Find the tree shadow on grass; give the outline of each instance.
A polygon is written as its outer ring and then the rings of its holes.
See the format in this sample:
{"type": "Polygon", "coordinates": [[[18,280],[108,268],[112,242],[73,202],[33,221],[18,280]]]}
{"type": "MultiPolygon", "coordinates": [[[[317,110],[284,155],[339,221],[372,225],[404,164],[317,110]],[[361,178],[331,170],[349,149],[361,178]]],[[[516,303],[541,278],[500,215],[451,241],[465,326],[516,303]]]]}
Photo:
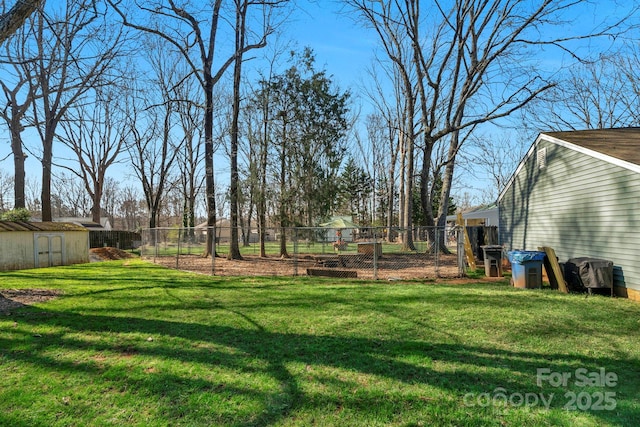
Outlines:
{"type": "MultiPolygon", "coordinates": [[[[169,420],[193,416],[197,424],[198,416],[186,414],[180,404],[191,393],[213,393],[229,399],[239,398],[260,402],[263,411],[235,414],[230,422],[221,412],[217,422],[238,425],[272,425],[300,410],[331,406],[365,410],[394,406],[429,405],[418,397],[388,397],[359,386],[357,395],[347,396],[305,392],[301,384],[310,380],[329,383],[348,381],[324,374],[314,375],[315,367],[327,367],[396,381],[407,386],[425,385],[462,397],[456,405],[463,406],[462,396],[467,393],[489,393],[500,387],[512,392],[559,393],[549,386],[537,387],[535,377],[538,368],[546,368],[553,372],[571,372],[578,366],[594,371],[603,366],[614,370],[626,368],[638,378],[638,362],[621,360],[610,357],[592,357],[525,351],[508,351],[475,345],[409,340],[375,339],[344,336],[273,332],[262,327],[259,321],[236,308],[227,311],[245,320],[247,328],[215,324],[200,324],[177,321],[144,319],[131,316],[116,317],[67,311],[53,312],[31,307],[20,312],[21,326],[13,333],[14,339],[0,339],[0,356],[6,359],[70,374],[81,373],[102,381],[113,381],[133,390],[153,395],[168,403],[164,416],[169,420]],[[56,349],[77,350],[123,357],[151,358],[183,364],[193,363],[247,375],[267,376],[276,386],[270,391],[260,387],[232,385],[224,380],[198,378],[182,375],[178,372],[134,373],[118,370],[107,361],[81,360],[74,361],[52,356],[56,349]],[[39,334],[35,339],[32,331],[44,325],[60,332],[39,334]],[[308,367],[310,372],[303,374],[292,372],[291,363],[308,367]],[[457,368],[448,370],[441,367],[449,364],[457,368]],[[94,339],[106,335],[111,339],[94,339]],[[459,367],[472,366],[468,371],[459,367]],[[154,338],[147,341],[139,336],[154,338]],[[427,361],[416,364],[412,360],[427,361]]],[[[619,395],[617,412],[621,419],[634,419],[632,402],[638,399],[636,395],[619,395]]],[[[0,423],[9,420],[9,415],[0,415],[0,423]]],[[[594,413],[610,421],[608,413],[594,413]]],[[[470,414],[466,421],[473,423],[476,415],[470,414]]],[[[462,422],[451,418],[450,423],[462,422]]],[[[481,414],[475,421],[482,422],[481,414]]]]}

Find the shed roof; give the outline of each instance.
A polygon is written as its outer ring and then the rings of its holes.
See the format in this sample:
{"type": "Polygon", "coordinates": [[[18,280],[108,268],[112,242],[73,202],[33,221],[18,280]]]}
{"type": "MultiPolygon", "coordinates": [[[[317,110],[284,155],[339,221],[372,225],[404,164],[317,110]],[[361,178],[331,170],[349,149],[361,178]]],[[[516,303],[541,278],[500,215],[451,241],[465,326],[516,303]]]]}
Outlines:
{"type": "Polygon", "coordinates": [[[0,232],[25,231],[57,232],[62,231],[87,231],[87,229],[81,226],[72,223],[52,222],[33,222],[11,221],[0,221],[0,232]]]}
{"type": "Polygon", "coordinates": [[[53,222],[64,222],[77,224],[89,229],[110,230],[112,228],[108,217],[101,217],[99,223],[95,222],[89,217],[61,217],[59,218],[53,218],[53,222]]]}
{"type": "Polygon", "coordinates": [[[601,129],[572,131],[552,132],[545,132],[542,134],[559,139],[584,148],[604,154],[611,157],[638,165],[640,165],[640,128],[636,127],[629,128],[601,129]]]}

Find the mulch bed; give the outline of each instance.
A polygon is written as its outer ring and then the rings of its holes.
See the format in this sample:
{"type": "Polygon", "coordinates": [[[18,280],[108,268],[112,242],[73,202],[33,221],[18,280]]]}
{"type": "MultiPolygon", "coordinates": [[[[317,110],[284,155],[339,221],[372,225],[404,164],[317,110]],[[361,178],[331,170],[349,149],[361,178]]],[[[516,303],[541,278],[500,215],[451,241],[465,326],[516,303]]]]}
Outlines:
{"type": "Polygon", "coordinates": [[[133,254],[130,253],[123,250],[112,247],[103,247],[101,248],[94,248],[90,249],[90,254],[92,261],[109,260],[116,260],[125,259],[133,257],[133,254]]]}
{"type": "MultiPolygon", "coordinates": [[[[47,301],[55,298],[62,294],[61,290],[33,288],[35,289],[0,289],[0,314],[5,315],[9,315],[13,310],[33,304],[47,301]]],[[[102,248],[90,249],[90,257],[91,261],[99,261],[125,259],[133,257],[131,253],[112,247],[106,247],[102,248]]]]}
{"type": "Polygon", "coordinates": [[[53,299],[62,294],[61,290],[43,289],[0,289],[0,314],[7,315],[11,314],[11,310],[13,310],[36,303],[43,302],[53,299]]]}

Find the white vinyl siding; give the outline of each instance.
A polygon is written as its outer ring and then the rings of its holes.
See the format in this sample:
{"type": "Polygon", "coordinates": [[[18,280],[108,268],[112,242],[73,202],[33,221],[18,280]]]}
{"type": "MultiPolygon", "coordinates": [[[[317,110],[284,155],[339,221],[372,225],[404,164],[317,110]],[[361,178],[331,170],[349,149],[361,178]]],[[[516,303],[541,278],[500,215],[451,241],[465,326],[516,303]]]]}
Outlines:
{"type": "Polygon", "coordinates": [[[536,250],[540,245],[554,248],[561,263],[570,258],[584,256],[608,259],[614,262],[616,285],[623,286],[623,279],[627,287],[640,290],[640,202],[640,173],[548,141],[542,136],[499,199],[500,221],[500,241],[509,249],[536,250]],[[546,149],[546,160],[544,169],[539,169],[537,156],[531,155],[541,149],[546,149]]]}

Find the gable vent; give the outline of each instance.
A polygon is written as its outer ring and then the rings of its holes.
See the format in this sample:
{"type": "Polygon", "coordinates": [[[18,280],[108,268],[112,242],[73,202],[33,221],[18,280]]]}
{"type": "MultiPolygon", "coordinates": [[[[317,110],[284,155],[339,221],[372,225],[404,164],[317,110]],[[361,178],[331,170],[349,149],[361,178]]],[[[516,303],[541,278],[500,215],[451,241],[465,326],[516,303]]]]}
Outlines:
{"type": "Polygon", "coordinates": [[[546,161],[547,149],[548,148],[545,147],[537,149],[536,157],[537,165],[538,169],[542,169],[546,167],[546,161]]]}

